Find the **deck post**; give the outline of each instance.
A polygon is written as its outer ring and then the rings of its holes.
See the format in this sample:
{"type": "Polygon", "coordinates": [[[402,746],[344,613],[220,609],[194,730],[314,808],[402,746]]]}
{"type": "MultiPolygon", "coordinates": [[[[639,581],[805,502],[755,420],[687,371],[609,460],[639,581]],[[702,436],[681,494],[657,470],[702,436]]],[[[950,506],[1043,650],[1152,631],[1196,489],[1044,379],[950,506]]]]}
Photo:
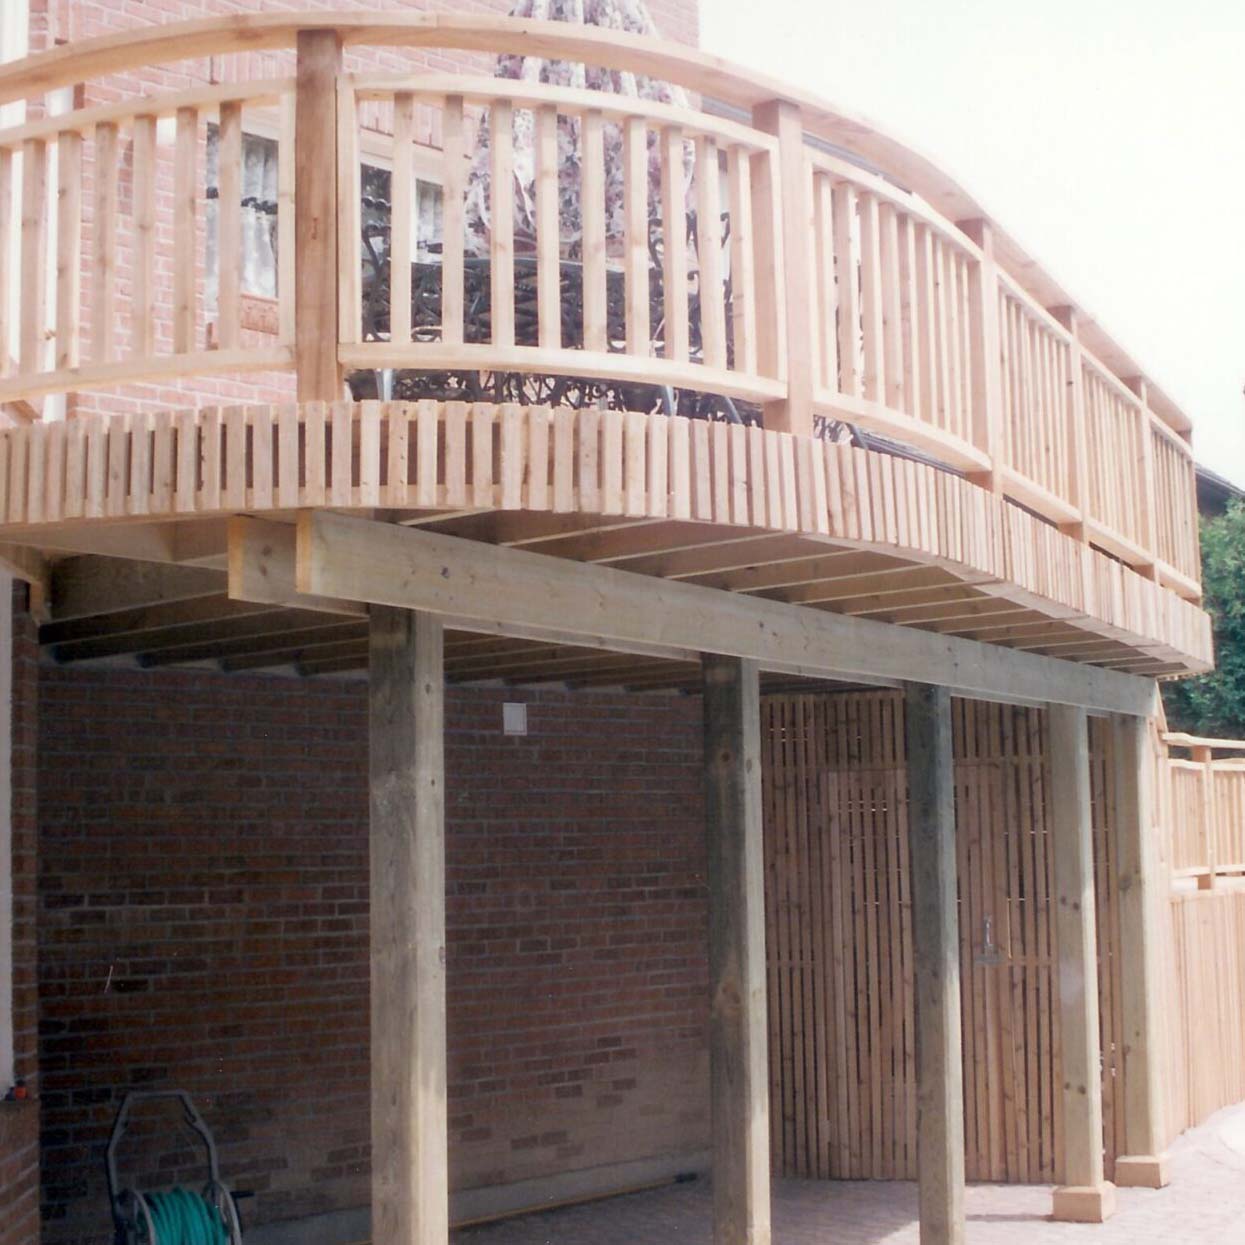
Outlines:
{"type": "Polygon", "coordinates": [[[816,322],[816,293],[812,279],[816,268],[813,239],[811,183],[806,160],[801,109],[789,101],[772,99],[753,108],[753,125],[777,138],[776,170],[779,221],[766,221],[769,205],[758,199],[757,226],[763,231],[775,231],[781,235],[782,273],[760,272],[760,288],[769,292],[776,280],[779,285],[773,297],[784,300],[782,308],[774,308],[780,323],[785,325],[786,401],[766,404],[763,421],[766,428],[809,438],[813,435],[815,377],[813,333],[816,322]]]}
{"type": "Polygon", "coordinates": [[[446,1245],[448,1234],[445,927],[443,629],[437,616],[373,605],[369,629],[370,920],[371,931],[372,1245],[446,1245]]]}
{"type": "Polygon", "coordinates": [[[771,1240],[766,996],[759,692],[758,664],[750,660],[706,654],[702,656],[707,849],[708,856],[712,1139],[713,1163],[714,1245],[768,1245],[771,1240]]]}
{"type": "Polygon", "coordinates": [[[1050,811],[1052,841],[1059,1020],[1062,1043],[1062,1092],[1065,1165],[1064,1184],[1053,1192],[1053,1218],[1076,1222],[1102,1222],[1115,1210],[1115,1187],[1105,1180],[1095,910],[1087,717],[1083,708],[1053,704],[1047,707],[1050,811]]]}
{"type": "Polygon", "coordinates": [[[906,683],[905,726],[907,760],[913,944],[915,951],[915,999],[918,1111],[917,1140],[920,1240],[923,1245],[961,1245],[965,1238],[965,1162],[955,814],[950,693],[940,685],[906,683]]]}
{"type": "Polygon", "coordinates": [[[1155,845],[1149,724],[1145,718],[1113,714],[1112,727],[1116,824],[1121,1009],[1123,1025],[1124,1152],[1115,1162],[1115,1184],[1122,1186],[1161,1188],[1169,1182],[1163,1112],[1163,1063],[1165,1055],[1159,1021],[1161,973],[1156,942],[1156,922],[1159,918],[1158,865],[1155,845]]]}
{"type": "Polygon", "coordinates": [[[298,401],[335,401],[343,395],[338,360],[337,111],[337,81],[342,59],[340,37],[335,30],[308,30],[297,33],[295,124],[295,359],[298,401]]]}

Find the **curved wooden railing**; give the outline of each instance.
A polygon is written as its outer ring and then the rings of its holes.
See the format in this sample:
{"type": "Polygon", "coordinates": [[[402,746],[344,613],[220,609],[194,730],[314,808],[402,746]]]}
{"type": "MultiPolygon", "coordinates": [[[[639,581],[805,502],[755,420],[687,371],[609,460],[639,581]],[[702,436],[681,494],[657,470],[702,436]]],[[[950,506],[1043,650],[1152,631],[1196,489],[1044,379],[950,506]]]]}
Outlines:
{"type": "Polygon", "coordinates": [[[828,105],[694,51],[612,32],[513,19],[328,13],[224,18],[139,30],[57,49],[0,69],[0,102],[24,98],[40,112],[47,91],[96,78],[130,83],[143,66],[236,53],[238,83],[90,105],[0,131],[0,269],[17,254],[18,280],[0,270],[0,345],[16,339],[14,359],[0,349],[0,404],[32,402],[44,394],[216,374],[292,370],[300,399],[335,400],[349,369],[496,370],[614,378],[726,394],[761,405],[767,427],[810,436],[817,416],[846,420],[914,446],[1190,599],[1200,596],[1194,481],[1186,418],[960,187],[912,151],[828,105]],[[436,72],[345,72],[339,45],[551,56],[660,77],[746,112],[738,121],[705,104],[687,107],[516,81],[436,72]],[[251,328],[240,280],[242,133],[254,127],[279,138],[277,333],[251,328]],[[364,146],[394,169],[389,335],[364,339],[361,322],[359,155],[364,146]],[[479,114],[491,118],[490,312],[485,339],[467,329],[463,279],[467,160],[479,114]],[[436,333],[412,332],[409,271],[415,248],[408,203],[416,157],[444,190],[440,323],[436,333]],[[535,155],[536,341],[520,340],[515,325],[514,155],[509,126],[516,112],[533,116],[535,155]],[[557,131],[563,117],[577,119],[582,203],[582,336],[562,340],[557,131]],[[214,308],[205,308],[204,133],[217,126],[217,204],[211,244],[219,274],[214,308]],[[605,220],[606,127],[623,132],[622,222],[605,220]],[[295,77],[257,77],[253,53],[294,51],[295,77]],[[622,318],[607,311],[606,282],[620,271],[625,287],[622,318]],[[726,219],[726,231],[682,228],[689,207],[699,221],[726,219]],[[648,244],[654,220],[664,241],[656,267],[648,244]],[[659,190],[649,184],[650,150],[662,164],[659,190]],[[45,280],[49,248],[56,252],[55,281],[45,280]]]}

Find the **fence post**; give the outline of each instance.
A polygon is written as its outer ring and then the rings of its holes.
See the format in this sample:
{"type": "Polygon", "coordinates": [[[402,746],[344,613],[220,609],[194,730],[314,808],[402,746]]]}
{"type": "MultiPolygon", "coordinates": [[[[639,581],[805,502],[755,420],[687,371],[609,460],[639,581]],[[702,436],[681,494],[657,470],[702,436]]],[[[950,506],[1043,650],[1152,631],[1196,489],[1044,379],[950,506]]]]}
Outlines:
{"type": "Polygon", "coordinates": [[[1214,773],[1211,747],[1200,745],[1191,748],[1192,760],[1202,766],[1200,812],[1202,836],[1206,848],[1207,874],[1197,876],[1198,890],[1214,889],[1216,883],[1216,856],[1214,804],[1214,773]]]}
{"type": "Polygon", "coordinates": [[[310,30],[298,32],[295,119],[295,358],[298,401],[331,401],[342,397],[338,355],[337,80],[341,65],[341,42],[336,30],[310,30]]]}
{"type": "Polygon", "coordinates": [[[958,227],[981,249],[981,258],[970,286],[970,314],[973,433],[974,445],[988,454],[990,465],[986,471],[970,473],[969,479],[993,493],[1001,493],[1003,460],[1001,345],[999,317],[999,284],[992,228],[988,221],[978,218],[958,222],[958,227]]]}
{"type": "MultiPolygon", "coordinates": [[[[814,361],[813,331],[817,320],[813,279],[816,265],[812,209],[811,180],[804,144],[801,110],[794,104],[784,100],[770,100],[753,108],[753,126],[778,138],[777,167],[772,174],[777,180],[777,211],[781,219],[767,225],[782,237],[782,269],[773,279],[782,282],[774,300],[780,326],[785,321],[787,400],[766,405],[764,419],[765,427],[803,436],[813,435],[814,361]]],[[[759,236],[767,224],[763,219],[754,220],[759,236]]],[[[767,206],[760,194],[755,203],[765,212],[767,206]]]]}

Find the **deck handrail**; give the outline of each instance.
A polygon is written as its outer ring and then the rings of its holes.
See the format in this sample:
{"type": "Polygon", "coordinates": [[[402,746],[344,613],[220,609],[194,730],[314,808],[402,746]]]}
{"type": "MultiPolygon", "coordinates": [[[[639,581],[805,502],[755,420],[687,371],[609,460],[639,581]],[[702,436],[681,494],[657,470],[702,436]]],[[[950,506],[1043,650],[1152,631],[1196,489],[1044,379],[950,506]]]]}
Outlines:
{"type": "MultiPolygon", "coordinates": [[[[1188,419],[956,182],[915,151],[826,102],[693,49],[614,31],[502,17],[329,13],[237,15],[126,31],[50,50],[0,68],[0,103],[157,64],[211,55],[297,49],[298,77],[124,100],[33,120],[0,133],[0,270],[18,233],[22,303],[7,307],[8,278],[0,271],[0,342],[7,341],[6,315],[21,324],[15,368],[0,350],[0,403],[131,381],[242,371],[295,369],[301,398],[333,399],[341,368],[478,369],[612,377],[729,394],[764,406],[766,426],[809,436],[815,417],[844,419],[915,445],[1192,600],[1201,595],[1188,419]],[[583,338],[569,350],[557,334],[558,249],[542,235],[537,247],[540,341],[519,342],[513,322],[512,150],[504,140],[492,150],[495,222],[488,241],[494,314],[487,341],[465,341],[461,331],[461,197],[470,142],[463,99],[491,113],[495,133],[507,133],[514,110],[532,110],[547,141],[565,116],[582,117],[585,202],[604,185],[601,126],[615,123],[625,132],[625,239],[610,255],[601,212],[585,210],[583,338]],[[440,340],[409,340],[409,282],[395,274],[391,339],[363,341],[359,328],[359,106],[377,102],[394,111],[390,156],[409,181],[416,108],[430,108],[440,133],[447,241],[440,340]],[[751,125],[647,101],[441,73],[347,75],[340,64],[341,45],[526,53],[645,73],[750,111],[751,125]],[[282,276],[276,345],[243,332],[238,205],[244,113],[275,110],[281,150],[279,232],[282,276]],[[201,127],[211,117],[219,127],[218,308],[214,340],[202,349],[196,205],[201,127]],[[126,129],[134,139],[132,323],[125,329],[116,318],[119,134],[126,129]],[[661,341],[650,318],[648,144],[664,162],[662,220],[676,260],[664,261],[661,341]],[[686,143],[697,155],[690,199],[700,221],[730,217],[726,252],[705,228],[684,264],[672,204],[686,143]],[[157,118],[174,115],[173,190],[166,219],[157,219],[157,118]],[[171,323],[158,326],[152,309],[159,236],[173,238],[171,323]],[[41,297],[46,249],[55,245],[58,259],[54,344],[45,341],[41,297]],[[609,266],[625,272],[625,332],[607,322],[604,281],[609,266]],[[701,335],[697,358],[679,333],[695,279],[701,335]],[[337,152],[336,192],[298,157],[337,152]],[[84,269],[82,215],[88,192],[94,234],[84,269]],[[867,162],[878,174],[810,145],[816,139],[867,162]],[[20,165],[21,213],[7,211],[20,165]],[[46,177],[50,151],[57,152],[57,187],[46,177]],[[337,355],[323,344],[336,319],[337,355]],[[83,177],[87,154],[102,176],[83,177]],[[57,237],[47,236],[54,202],[57,237]]],[[[556,147],[538,142],[535,194],[556,232],[556,147]]],[[[409,227],[394,228],[392,272],[405,273],[413,250],[409,227]]]]}

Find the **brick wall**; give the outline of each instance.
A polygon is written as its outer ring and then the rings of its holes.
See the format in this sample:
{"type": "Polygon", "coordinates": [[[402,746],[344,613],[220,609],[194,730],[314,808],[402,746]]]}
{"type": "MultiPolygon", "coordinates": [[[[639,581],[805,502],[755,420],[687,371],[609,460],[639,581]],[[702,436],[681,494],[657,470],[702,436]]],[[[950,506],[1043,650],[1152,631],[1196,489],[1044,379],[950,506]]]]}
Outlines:
{"type": "MultiPolygon", "coordinates": [[[[217,1132],[230,1184],[259,1191],[248,1211],[252,1222],[365,1203],[368,1197],[366,748],[364,695],[360,684],[45,668],[40,681],[40,1014],[43,1091],[45,1241],[57,1243],[107,1240],[101,1145],[125,1087],[179,1085],[191,1090],[217,1132]]],[[[448,873],[451,1177],[455,1189],[502,1184],[562,1171],[700,1149],[707,1143],[707,973],[698,702],[672,697],[510,692],[529,703],[529,736],[501,735],[501,691],[451,691],[448,727],[448,873]]],[[[139,1144],[128,1161],[175,1178],[185,1157],[139,1144]]]]}
{"type": "MultiPolygon", "coordinates": [[[[0,1103],[0,1245],[37,1245],[39,1238],[38,1201],[38,1109],[36,941],[36,781],[35,758],[37,704],[37,652],[32,621],[25,611],[26,588],[20,584],[13,597],[13,677],[11,778],[12,782],[13,992],[16,1078],[24,1082],[31,1097],[24,1102],[0,1103]]],[[[0,1096],[9,1087],[0,1085],[0,1096]]]]}

